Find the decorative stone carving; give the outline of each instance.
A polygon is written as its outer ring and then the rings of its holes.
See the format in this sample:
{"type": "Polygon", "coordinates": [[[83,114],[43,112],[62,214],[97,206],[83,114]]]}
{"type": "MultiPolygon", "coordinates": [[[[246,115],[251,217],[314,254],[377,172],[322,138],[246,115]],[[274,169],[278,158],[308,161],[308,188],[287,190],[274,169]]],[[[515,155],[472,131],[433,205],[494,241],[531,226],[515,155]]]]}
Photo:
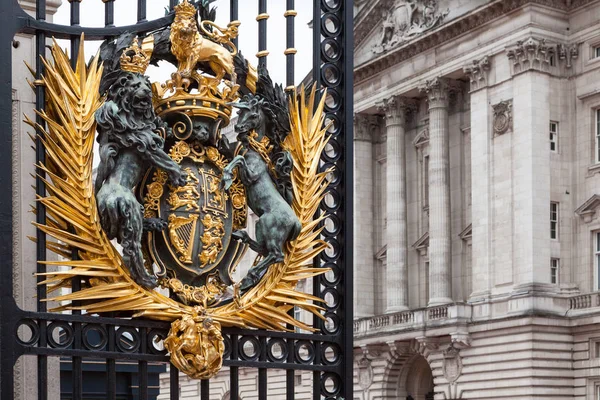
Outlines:
{"type": "Polygon", "coordinates": [[[490,60],[488,56],[484,56],[484,57],[478,60],[473,60],[471,64],[464,67],[463,68],[464,73],[469,77],[470,81],[470,91],[473,92],[487,86],[488,82],[488,77],[491,66],[490,60]]]}
{"type": "Polygon", "coordinates": [[[375,115],[371,115],[355,113],[354,116],[354,141],[363,141],[370,142],[374,141],[376,136],[379,131],[379,117],[375,115]]]}
{"type": "Polygon", "coordinates": [[[372,49],[373,53],[378,54],[385,52],[419,35],[428,30],[440,25],[448,14],[450,9],[440,12],[437,0],[396,0],[388,11],[384,12],[384,20],[380,40],[372,49]]]}
{"type": "Polygon", "coordinates": [[[358,377],[358,384],[363,390],[367,390],[371,385],[373,381],[373,377],[374,375],[372,366],[370,361],[365,355],[357,361],[358,377]]]}
{"type": "Polygon", "coordinates": [[[452,343],[443,353],[443,358],[442,371],[444,376],[449,383],[454,383],[461,375],[463,366],[459,351],[452,343]]]}
{"type": "Polygon", "coordinates": [[[563,44],[557,44],[557,51],[559,60],[564,61],[567,69],[572,67],[572,60],[577,59],[579,54],[579,43],[575,43],[567,45],[563,44]]]}
{"type": "Polygon", "coordinates": [[[435,339],[423,336],[420,336],[415,338],[417,346],[416,351],[418,353],[426,358],[431,352],[439,349],[439,345],[435,339]]]}
{"type": "Polygon", "coordinates": [[[513,121],[512,118],[512,100],[506,100],[496,104],[492,105],[493,111],[493,128],[495,136],[504,134],[512,130],[513,121]]]}
{"type": "MultiPolygon", "coordinates": [[[[471,338],[469,333],[467,332],[454,332],[450,334],[452,346],[457,349],[463,349],[471,346],[471,338]]],[[[470,224],[469,227],[471,226],[470,224]]]]}
{"type": "Polygon", "coordinates": [[[416,111],[417,107],[417,101],[413,99],[394,95],[376,104],[378,111],[384,114],[386,121],[386,126],[393,125],[404,125],[406,121],[408,114],[416,111]]]}
{"type": "Polygon", "coordinates": [[[545,72],[549,71],[551,57],[556,54],[556,47],[552,45],[547,44],[544,38],[540,39],[532,37],[527,39],[518,41],[516,45],[507,51],[507,56],[511,62],[512,76],[529,70],[537,70],[545,72]]]}

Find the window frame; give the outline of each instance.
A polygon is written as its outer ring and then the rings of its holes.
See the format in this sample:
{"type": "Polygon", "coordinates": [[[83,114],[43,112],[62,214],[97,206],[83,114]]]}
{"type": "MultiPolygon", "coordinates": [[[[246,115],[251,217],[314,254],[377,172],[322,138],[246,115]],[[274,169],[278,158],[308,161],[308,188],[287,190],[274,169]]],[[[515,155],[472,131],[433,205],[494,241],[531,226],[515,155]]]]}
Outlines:
{"type": "Polygon", "coordinates": [[[559,240],[560,234],[559,230],[560,208],[560,202],[550,202],[550,240],[559,240]],[[556,206],[556,210],[553,212],[553,206],[556,206]]]}
{"type": "Polygon", "coordinates": [[[599,164],[600,164],[600,108],[596,108],[594,111],[595,118],[594,119],[594,131],[595,129],[594,136],[594,163],[599,164]]]}
{"type": "Polygon", "coordinates": [[[560,259],[556,258],[551,258],[550,263],[550,283],[556,285],[560,284],[560,259]]]}
{"type": "Polygon", "coordinates": [[[600,291],[600,231],[594,231],[593,234],[593,261],[594,275],[593,280],[594,278],[594,291],[600,291]]]}
{"type": "Polygon", "coordinates": [[[559,149],[559,122],[557,121],[550,121],[549,124],[550,147],[550,151],[554,153],[558,153],[559,149]],[[551,130],[554,124],[555,130],[555,131],[551,130]],[[554,149],[552,149],[552,145],[554,145],[554,149]]]}

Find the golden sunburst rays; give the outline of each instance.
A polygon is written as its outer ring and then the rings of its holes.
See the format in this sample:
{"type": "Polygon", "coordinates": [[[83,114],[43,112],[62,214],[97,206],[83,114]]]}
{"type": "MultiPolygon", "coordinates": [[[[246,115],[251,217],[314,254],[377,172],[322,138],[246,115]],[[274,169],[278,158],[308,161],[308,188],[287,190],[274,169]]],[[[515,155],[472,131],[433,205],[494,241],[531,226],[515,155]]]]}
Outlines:
{"type": "Polygon", "coordinates": [[[315,108],[316,96],[316,86],[313,87],[307,99],[304,88],[300,89],[300,100],[295,92],[290,101],[290,112],[291,132],[283,145],[292,155],[294,166],[291,176],[294,196],[292,206],[302,225],[302,229],[298,237],[287,245],[284,262],[270,267],[268,272],[258,285],[246,293],[237,304],[232,304],[213,311],[238,316],[254,327],[275,330],[290,330],[286,325],[314,332],[314,328],[291,317],[288,313],[294,306],[303,309],[324,319],[321,313],[324,309],[319,304],[324,300],[295,289],[298,282],[328,272],[326,268],[314,268],[312,262],[314,258],[327,248],[327,244],[319,238],[323,227],[319,226],[326,216],[322,215],[315,219],[327,188],[326,177],[329,171],[319,172],[319,165],[320,156],[327,143],[324,109],[325,94],[315,108]]]}
{"type": "Polygon", "coordinates": [[[201,310],[186,306],[155,291],[146,290],[135,283],[127,273],[120,255],[102,230],[95,200],[93,185],[93,145],[96,125],[94,114],[104,101],[98,92],[103,70],[96,55],[88,65],[84,61],[83,36],[75,70],[72,66],[68,56],[55,41],[51,50],[53,61],[43,60],[46,71],[44,76],[34,84],[45,86],[47,102],[44,110],[37,112],[46,128],[26,117],[26,122],[39,132],[39,137],[46,150],[46,162],[38,166],[46,187],[47,195],[36,199],[46,207],[47,222],[35,226],[49,236],[47,248],[62,258],[58,261],[45,261],[46,265],[63,269],[42,274],[49,294],[57,293],[49,299],[63,304],[52,311],[81,310],[91,313],[124,312],[128,315],[172,322],[186,315],[207,315],[224,326],[251,327],[275,330],[288,330],[288,326],[309,330],[315,329],[287,314],[292,308],[299,307],[322,318],[322,299],[295,289],[299,281],[325,273],[327,269],[313,267],[312,260],[328,246],[320,239],[322,215],[315,220],[319,205],[325,194],[327,172],[319,172],[319,158],[327,142],[323,108],[324,98],[315,106],[316,90],[314,86],[307,99],[304,89],[290,100],[291,132],[284,144],[294,159],[294,168],[291,174],[294,195],[293,208],[303,227],[297,239],[287,245],[284,262],[270,267],[268,272],[258,285],[242,296],[239,300],[224,306],[201,310]],[[80,291],[67,293],[57,292],[62,288],[70,288],[73,277],[81,277],[84,282],[80,291]]]}

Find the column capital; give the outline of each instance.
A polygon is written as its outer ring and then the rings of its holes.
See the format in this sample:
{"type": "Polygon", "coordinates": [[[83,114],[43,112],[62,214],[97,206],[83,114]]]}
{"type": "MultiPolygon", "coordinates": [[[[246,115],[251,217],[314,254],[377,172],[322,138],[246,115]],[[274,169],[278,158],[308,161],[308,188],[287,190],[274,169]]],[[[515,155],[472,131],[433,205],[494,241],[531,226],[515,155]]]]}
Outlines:
{"type": "Polygon", "coordinates": [[[406,122],[406,117],[407,113],[417,110],[417,100],[397,95],[393,95],[376,104],[377,109],[385,115],[386,122],[386,126],[395,125],[404,125],[406,122]]]}
{"type": "Polygon", "coordinates": [[[364,141],[371,142],[375,140],[379,129],[373,129],[379,127],[380,123],[380,117],[376,115],[370,114],[366,114],[354,113],[353,117],[354,125],[354,141],[364,141]]]}
{"type": "Polygon", "coordinates": [[[427,81],[419,87],[420,91],[426,95],[429,103],[429,109],[436,108],[448,108],[450,93],[457,89],[455,83],[450,78],[436,77],[427,81]]]}
{"type": "Polygon", "coordinates": [[[488,77],[491,66],[490,57],[486,56],[478,60],[474,60],[469,64],[463,67],[463,72],[469,77],[470,83],[470,91],[473,92],[482,88],[486,87],[488,83],[488,77]]]}

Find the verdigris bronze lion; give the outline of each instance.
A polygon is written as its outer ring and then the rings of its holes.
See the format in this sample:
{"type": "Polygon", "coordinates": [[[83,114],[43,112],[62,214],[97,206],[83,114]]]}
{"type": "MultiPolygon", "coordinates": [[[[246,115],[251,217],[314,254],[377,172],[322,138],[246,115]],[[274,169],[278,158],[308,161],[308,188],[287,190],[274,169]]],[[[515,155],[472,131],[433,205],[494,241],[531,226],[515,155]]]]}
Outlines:
{"type": "Polygon", "coordinates": [[[133,191],[143,177],[144,172],[150,167],[156,167],[166,172],[172,184],[176,186],[182,186],[186,184],[185,176],[178,165],[164,151],[164,139],[157,133],[161,130],[166,137],[166,129],[162,120],[156,116],[152,104],[152,94],[149,80],[140,73],[122,71],[108,90],[106,103],[96,112],[98,139],[100,146],[100,162],[95,183],[96,198],[102,227],[112,241],[115,237],[123,249],[123,259],[133,279],[139,284],[148,288],[155,287],[157,282],[153,274],[145,268],[141,247],[142,234],[145,226],[149,229],[164,229],[165,223],[159,220],[144,220],[143,207],[137,200],[133,191]]]}

